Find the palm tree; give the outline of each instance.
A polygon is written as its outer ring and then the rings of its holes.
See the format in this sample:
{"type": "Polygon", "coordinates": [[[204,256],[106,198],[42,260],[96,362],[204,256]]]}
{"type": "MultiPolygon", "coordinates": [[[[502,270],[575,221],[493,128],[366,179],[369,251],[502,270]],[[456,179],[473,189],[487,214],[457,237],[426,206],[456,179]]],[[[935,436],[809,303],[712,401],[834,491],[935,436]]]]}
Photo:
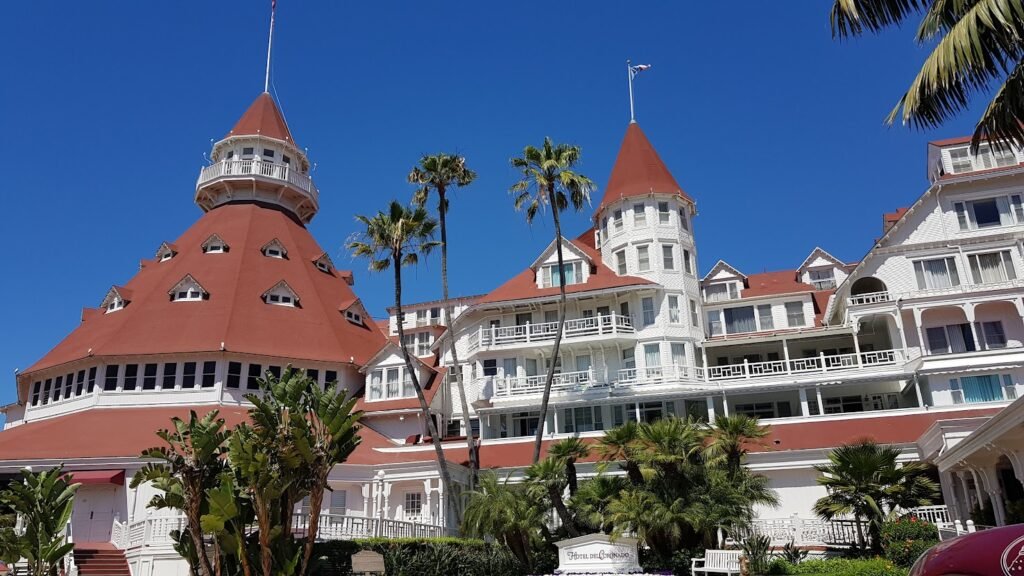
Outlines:
{"type": "Polygon", "coordinates": [[[580,159],[581,149],[577,146],[566,144],[554,144],[550,138],[545,138],[542,148],[526,146],[521,157],[511,158],[511,165],[522,172],[522,178],[512,186],[510,191],[514,196],[514,209],[525,211],[527,222],[531,223],[538,213],[546,207],[551,209],[555,233],[554,245],[557,253],[559,298],[558,311],[558,321],[551,358],[546,377],[539,415],[541,425],[537,428],[533,458],[534,463],[539,461],[551,389],[558,359],[565,318],[565,306],[566,298],[560,213],[571,205],[577,212],[588,202],[595,185],[590,179],[574,170],[580,159]]]}
{"type": "Polygon", "coordinates": [[[586,458],[590,455],[591,450],[589,445],[578,437],[570,437],[555,443],[550,446],[548,452],[548,457],[553,458],[563,463],[569,491],[571,497],[577,493],[578,487],[577,471],[575,465],[578,460],[586,458]]]}
{"type": "Polygon", "coordinates": [[[452,306],[449,300],[448,273],[448,256],[447,223],[446,216],[449,204],[446,194],[450,186],[463,187],[473,182],[477,174],[468,168],[464,157],[440,153],[421,157],[419,164],[410,171],[407,181],[419,187],[413,197],[413,203],[420,208],[424,206],[432,190],[436,194],[438,202],[437,208],[440,232],[442,295],[447,326],[446,339],[452,359],[452,370],[455,374],[464,423],[467,431],[466,438],[470,471],[470,491],[474,487],[478,466],[475,443],[469,421],[469,406],[454,337],[455,331],[452,306]]]}
{"type": "Polygon", "coordinates": [[[75,494],[81,484],[73,483],[73,472],[66,476],[62,465],[36,473],[26,470],[21,470],[21,477],[11,481],[7,489],[0,491],[0,504],[13,510],[21,517],[24,530],[20,535],[10,528],[0,531],[0,559],[11,564],[12,573],[19,573],[14,567],[14,563],[23,563],[29,576],[54,576],[65,571],[64,559],[74,549],[74,543],[66,540],[66,529],[72,515],[75,494]]]}
{"type": "Polygon", "coordinates": [[[501,480],[492,472],[482,474],[475,491],[470,492],[462,526],[462,531],[465,535],[473,537],[492,537],[505,544],[527,569],[527,573],[534,572],[533,552],[538,536],[538,529],[544,525],[544,515],[543,508],[532,496],[525,486],[510,484],[508,478],[501,480]]]}
{"type": "Polygon", "coordinates": [[[604,435],[597,441],[597,450],[604,462],[620,462],[620,466],[625,470],[630,481],[635,486],[642,485],[644,480],[637,462],[634,456],[639,447],[639,426],[634,422],[630,421],[621,426],[605,431],[604,435]]]}
{"type": "Polygon", "coordinates": [[[575,520],[565,504],[563,497],[567,484],[564,463],[560,460],[549,456],[529,466],[525,472],[525,481],[528,486],[536,489],[541,498],[546,498],[551,506],[556,512],[562,525],[570,537],[574,537],[580,535],[575,525],[575,520]]]}
{"type": "Polygon", "coordinates": [[[169,508],[182,510],[186,520],[188,534],[198,561],[197,571],[202,576],[212,576],[215,572],[204,543],[201,521],[207,491],[216,486],[218,477],[225,468],[222,457],[229,434],[224,428],[225,421],[218,417],[219,411],[213,410],[201,418],[192,410],[187,421],[177,417],[171,419],[172,429],[161,429],[155,434],[167,444],[142,451],[142,456],[156,461],[147,464],[134,475],[130,485],[133,489],[145,482],[150,482],[162,492],[154,496],[148,506],[155,508],[169,508]]]}
{"type": "Polygon", "coordinates": [[[817,500],[813,511],[827,521],[839,516],[853,515],[856,522],[859,546],[865,547],[862,519],[868,521],[872,547],[877,550],[880,545],[879,532],[886,513],[897,507],[910,507],[930,505],[938,490],[934,483],[925,477],[926,466],[919,462],[899,463],[900,449],[890,446],[880,446],[871,441],[866,440],[859,443],[838,447],[829,454],[829,464],[814,466],[822,474],[817,481],[828,490],[827,495],[817,500]]]}
{"type": "Polygon", "coordinates": [[[570,498],[570,506],[575,512],[577,519],[590,528],[608,534],[612,533],[614,526],[610,517],[609,506],[629,485],[627,480],[621,476],[600,475],[582,482],[576,494],[570,498]]]}
{"type": "Polygon", "coordinates": [[[744,414],[738,414],[729,416],[721,415],[717,416],[710,434],[711,440],[706,453],[710,457],[723,459],[727,470],[732,474],[737,473],[740,469],[744,458],[752,445],[758,444],[769,432],[768,427],[760,425],[758,419],[744,414]]]}
{"type": "Polygon", "coordinates": [[[641,488],[631,487],[621,492],[619,496],[608,505],[608,514],[611,522],[615,527],[614,533],[630,532],[635,534],[661,558],[669,558],[675,550],[679,549],[679,544],[683,535],[683,519],[673,504],[668,504],[651,491],[641,488]]]}
{"type": "Polygon", "coordinates": [[[1019,3],[1000,0],[975,0],[960,2],[941,0],[835,0],[831,12],[833,37],[847,38],[902,25],[914,15],[922,14],[915,40],[922,45],[934,43],[934,47],[910,86],[887,117],[887,123],[901,122],[919,128],[934,128],[966,109],[975,93],[988,93],[998,86],[976,126],[971,147],[976,152],[981,141],[1007,140],[1024,146],[1024,12],[1019,3]]]}
{"type": "MultiPolygon", "coordinates": [[[[371,217],[359,215],[355,218],[367,228],[360,233],[360,239],[349,241],[348,246],[355,256],[369,259],[369,269],[377,273],[392,268],[394,275],[394,293],[399,342],[405,365],[420,404],[421,412],[433,444],[446,501],[452,495],[452,485],[439,434],[421,385],[409,350],[403,345],[404,337],[402,302],[402,267],[416,265],[421,255],[426,256],[438,243],[432,239],[437,224],[423,208],[409,208],[394,200],[389,205],[387,212],[382,211],[371,217]]],[[[443,510],[448,510],[447,504],[442,502],[443,510]]]]}

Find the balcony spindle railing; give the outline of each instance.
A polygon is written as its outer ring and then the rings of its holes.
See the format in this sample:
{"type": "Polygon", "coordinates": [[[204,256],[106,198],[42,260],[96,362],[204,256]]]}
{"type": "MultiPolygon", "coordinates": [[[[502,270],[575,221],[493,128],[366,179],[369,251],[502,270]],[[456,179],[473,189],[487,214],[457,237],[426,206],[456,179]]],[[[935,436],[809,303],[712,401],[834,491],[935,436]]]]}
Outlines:
{"type": "MultiPolygon", "coordinates": [[[[528,323],[522,325],[479,327],[476,333],[470,336],[469,347],[470,351],[482,348],[492,348],[512,345],[547,342],[555,339],[558,328],[558,322],[528,323]]],[[[563,339],[635,333],[631,318],[617,314],[592,316],[564,321],[563,339]]]]}
{"type": "Polygon", "coordinates": [[[318,190],[309,176],[295,169],[289,165],[270,162],[257,159],[245,159],[241,160],[224,160],[202,168],[197,184],[202,185],[222,177],[239,177],[256,176],[286,182],[301,190],[317,201],[319,196],[318,190]]]}

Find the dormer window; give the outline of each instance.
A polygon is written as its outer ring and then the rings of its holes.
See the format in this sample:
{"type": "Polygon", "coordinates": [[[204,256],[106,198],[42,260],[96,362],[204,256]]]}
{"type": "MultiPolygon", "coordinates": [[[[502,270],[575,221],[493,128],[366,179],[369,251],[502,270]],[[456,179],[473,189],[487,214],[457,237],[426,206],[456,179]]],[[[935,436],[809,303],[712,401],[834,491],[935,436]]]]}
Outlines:
{"type": "Polygon", "coordinates": [[[177,251],[175,246],[164,241],[157,250],[155,257],[157,261],[162,262],[170,260],[176,255],[177,251]]]}
{"type": "Polygon", "coordinates": [[[228,251],[228,245],[216,234],[212,234],[201,246],[203,253],[224,253],[228,251]]]}
{"type": "Polygon", "coordinates": [[[978,155],[971,155],[969,146],[949,149],[948,153],[953,174],[960,174],[980,170],[1002,167],[1014,166],[1018,163],[1015,153],[1009,145],[993,147],[987,144],[979,146],[978,155]]]}
{"type": "Polygon", "coordinates": [[[267,243],[262,249],[262,253],[267,257],[283,259],[287,257],[287,252],[282,244],[276,238],[267,243]]]}
{"type": "Polygon", "coordinates": [[[314,265],[320,270],[328,274],[331,274],[333,269],[333,264],[329,256],[325,253],[323,253],[313,261],[314,265]]]}
{"type": "Polygon", "coordinates": [[[175,302],[203,301],[208,294],[198,282],[190,275],[185,275],[187,276],[180,281],[169,291],[170,299],[175,302]]]}
{"type": "Polygon", "coordinates": [[[345,316],[348,321],[354,324],[361,326],[363,325],[363,320],[361,315],[357,312],[350,310],[345,310],[345,316]]]}
{"type": "Polygon", "coordinates": [[[124,301],[120,298],[113,298],[108,304],[106,308],[106,312],[111,312],[122,309],[124,306],[124,301]]]}
{"type": "Polygon", "coordinates": [[[299,300],[298,296],[290,287],[286,282],[282,280],[269,290],[263,294],[264,301],[268,304],[291,307],[297,307],[299,300]]]}
{"type": "Polygon", "coordinates": [[[815,288],[817,290],[827,290],[834,289],[836,285],[834,270],[833,268],[827,268],[825,269],[809,270],[808,272],[811,283],[815,288]]]}
{"type": "Polygon", "coordinates": [[[583,263],[579,261],[563,263],[562,274],[559,273],[557,264],[543,266],[541,271],[542,275],[541,284],[541,288],[556,287],[562,285],[563,279],[565,285],[579,284],[583,282],[583,263]]]}
{"type": "Polygon", "coordinates": [[[706,302],[712,302],[725,301],[739,298],[737,282],[726,282],[724,283],[707,284],[704,289],[706,302]]]}
{"type": "Polygon", "coordinates": [[[105,313],[110,313],[124,308],[128,300],[128,292],[122,288],[112,287],[105,296],[99,307],[104,309],[105,313]]]}

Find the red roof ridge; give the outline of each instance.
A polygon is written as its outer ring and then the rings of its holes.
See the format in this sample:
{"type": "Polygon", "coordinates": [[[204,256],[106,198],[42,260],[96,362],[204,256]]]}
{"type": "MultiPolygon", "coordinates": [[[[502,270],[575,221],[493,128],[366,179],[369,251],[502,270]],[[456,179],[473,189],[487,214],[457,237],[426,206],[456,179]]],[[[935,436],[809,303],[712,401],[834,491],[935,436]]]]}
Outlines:
{"type": "Polygon", "coordinates": [[[258,135],[285,141],[291,144],[295,144],[286,122],[277,105],[269,93],[263,91],[249,107],[228,134],[228,136],[258,135]]]}
{"type": "Polygon", "coordinates": [[[602,199],[596,211],[598,213],[606,206],[623,198],[648,195],[653,193],[676,194],[690,202],[694,202],[681,188],[637,123],[633,121],[628,126],[613,167],[602,199]]]}

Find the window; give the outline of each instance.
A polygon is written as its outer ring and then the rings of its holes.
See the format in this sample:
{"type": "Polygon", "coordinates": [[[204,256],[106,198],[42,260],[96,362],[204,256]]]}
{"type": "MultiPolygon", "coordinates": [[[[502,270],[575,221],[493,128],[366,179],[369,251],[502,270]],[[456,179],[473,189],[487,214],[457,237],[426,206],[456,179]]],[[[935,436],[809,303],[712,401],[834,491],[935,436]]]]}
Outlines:
{"type": "Polygon", "coordinates": [[[738,298],[738,290],[735,282],[725,282],[706,285],[704,289],[705,297],[706,301],[711,302],[725,301],[738,298]]]}
{"type": "Polygon", "coordinates": [[[106,311],[107,313],[122,309],[124,306],[124,300],[120,297],[114,294],[114,297],[110,299],[106,307],[106,311]]]}
{"type": "Polygon", "coordinates": [[[1007,344],[1007,339],[1004,330],[1003,325],[1001,321],[987,321],[978,323],[981,328],[980,333],[983,347],[987,349],[998,349],[1005,348],[1007,344]]]}
{"type": "Polygon", "coordinates": [[[644,203],[633,204],[634,223],[634,227],[639,227],[646,226],[646,208],[644,203]]]}
{"type": "Polygon", "coordinates": [[[422,514],[423,500],[423,494],[418,492],[410,492],[405,494],[404,513],[407,518],[414,517],[418,517],[422,514]]]}
{"type": "MultiPolygon", "coordinates": [[[[46,379],[44,383],[43,389],[42,400],[42,404],[45,405],[49,403],[52,387],[52,379],[46,379]]],[[[115,388],[116,386],[116,375],[115,377],[115,388]]],[[[116,373],[116,367],[114,367],[114,368],[116,373]]]]}
{"type": "Polygon", "coordinates": [[[156,389],[158,364],[152,363],[144,366],[143,374],[142,389],[145,390],[151,390],[156,389]]]}
{"type": "Polygon", "coordinates": [[[692,325],[695,327],[700,327],[699,318],[699,313],[696,301],[691,299],[689,302],[691,318],[692,325]]]}
{"type": "Polygon", "coordinates": [[[242,153],[243,157],[248,156],[250,157],[254,155],[254,148],[252,147],[244,147],[242,153]]]}
{"type": "Polygon", "coordinates": [[[627,267],[625,251],[621,250],[616,252],[615,253],[615,257],[617,272],[618,275],[626,275],[628,271],[627,267]]]}
{"type": "Polygon", "coordinates": [[[268,303],[286,306],[294,306],[295,303],[293,297],[289,295],[272,294],[268,294],[267,298],[268,303]]]}
{"type": "Polygon", "coordinates": [[[87,389],[87,393],[91,393],[95,390],[98,367],[91,367],[88,372],[87,389]]]}
{"type": "Polygon", "coordinates": [[[661,364],[661,357],[660,344],[658,343],[643,344],[644,350],[645,367],[649,370],[653,368],[660,368],[661,364]]]}
{"type": "Polygon", "coordinates": [[[584,406],[586,407],[568,408],[563,410],[564,429],[565,433],[576,433],[587,432],[604,429],[602,411],[602,407],[598,406],[584,406]]]}
{"type": "Polygon", "coordinates": [[[183,370],[182,389],[191,389],[195,388],[196,380],[197,362],[185,362],[183,365],[183,370]]]}
{"type": "Polygon", "coordinates": [[[291,161],[290,157],[287,155],[282,155],[282,160],[284,164],[289,165],[290,165],[291,161]]]}
{"type": "Polygon", "coordinates": [[[683,260],[684,270],[687,274],[694,275],[694,268],[691,254],[689,250],[683,248],[683,260]]]}
{"type": "Polygon", "coordinates": [[[680,227],[684,230],[689,231],[689,222],[686,213],[685,209],[680,208],[678,213],[679,215],[680,227]]]}
{"type": "Polygon", "coordinates": [[[957,353],[972,352],[976,350],[976,344],[969,324],[964,323],[944,326],[930,327],[925,330],[930,354],[936,354],[957,353]]]}
{"type": "Polygon", "coordinates": [[[668,270],[675,270],[674,257],[674,253],[673,246],[668,244],[662,244],[662,251],[663,269],[668,270]]]}
{"type": "Polygon", "coordinates": [[[759,330],[763,331],[772,330],[774,327],[772,312],[772,306],[768,304],[763,305],[758,305],[757,309],[759,326],[759,330]]]}
{"type": "Polygon", "coordinates": [[[681,316],[679,306],[679,297],[675,295],[669,295],[667,299],[669,315],[669,322],[673,324],[677,324],[681,323],[681,316]]]}
{"type": "Polygon", "coordinates": [[[163,367],[163,372],[161,389],[168,390],[172,390],[176,388],[177,363],[165,363],[163,367]]]}
{"type": "Polygon", "coordinates": [[[802,302],[788,302],[785,304],[787,316],[787,323],[789,327],[801,327],[806,325],[806,321],[804,313],[804,306],[802,302]]]}
{"type": "Polygon", "coordinates": [[[646,272],[650,270],[649,247],[646,245],[637,246],[638,272],[646,272]]]}
{"type": "Polygon", "coordinates": [[[960,230],[973,230],[1024,223],[1021,217],[1024,212],[1020,195],[1014,193],[1013,195],[956,202],[953,204],[960,230]]]}
{"type": "Polygon", "coordinates": [[[641,301],[642,305],[643,319],[643,327],[649,326],[655,323],[656,316],[653,297],[644,297],[641,301]]]}
{"type": "Polygon", "coordinates": [[[485,359],[482,363],[482,369],[484,377],[492,376],[497,376],[497,359],[485,359]]]}
{"type": "Polygon", "coordinates": [[[390,368],[385,371],[386,383],[385,393],[387,398],[397,398],[399,395],[399,382],[400,370],[397,368],[390,368]]]}
{"type": "Polygon", "coordinates": [[[39,404],[42,381],[36,381],[33,386],[31,405],[36,406],[39,404]]]}
{"type": "Polygon", "coordinates": [[[614,231],[618,232],[622,231],[623,227],[623,215],[622,210],[615,210],[613,213],[613,221],[614,231]]]}
{"type": "MultiPolygon", "coordinates": [[[[119,366],[115,365],[108,365],[105,369],[104,391],[112,391],[117,389],[117,385],[119,366]]],[[[49,381],[48,379],[46,386],[48,393],[49,387],[49,381]]]]}
{"type": "Polygon", "coordinates": [[[658,202],[658,206],[659,224],[666,225],[670,223],[670,217],[669,202],[658,202]]]}
{"type": "Polygon", "coordinates": [[[84,391],[85,381],[85,370],[80,370],[77,375],[75,395],[78,396],[82,395],[84,391]]]}
{"type": "Polygon", "coordinates": [[[413,378],[409,372],[403,371],[402,389],[401,393],[403,397],[410,397],[415,396],[415,388],[413,384],[413,378]]]}
{"type": "Polygon", "coordinates": [[[774,402],[760,402],[754,403],[735,404],[735,413],[763,419],[776,417],[776,408],[774,402]]]}
{"type": "Polygon", "coordinates": [[[281,378],[282,370],[280,366],[275,366],[271,365],[273,366],[268,366],[267,370],[274,378],[279,380],[281,378]]]}
{"type": "Polygon", "coordinates": [[[632,348],[624,348],[622,351],[622,368],[628,370],[635,369],[636,365],[635,358],[635,350],[632,348]]]}
{"type": "Polygon", "coordinates": [[[287,252],[279,241],[275,239],[270,242],[263,247],[263,254],[268,257],[281,259],[286,258],[287,252]]]}
{"type": "Polygon", "coordinates": [[[227,251],[227,244],[217,235],[213,233],[201,246],[203,253],[223,253],[227,251]]]}
{"type": "Polygon", "coordinates": [[[431,338],[431,334],[428,332],[422,332],[417,335],[415,354],[421,357],[430,355],[431,338]]]}
{"type": "Polygon", "coordinates": [[[723,331],[721,316],[721,311],[717,310],[711,310],[707,312],[707,324],[710,337],[712,336],[722,335],[723,331]]]}
{"type": "Polygon", "coordinates": [[[360,314],[355,312],[351,310],[346,310],[345,315],[347,320],[357,325],[362,325],[362,318],[360,314]]]}
{"type": "Polygon", "coordinates": [[[444,434],[448,437],[456,437],[462,435],[461,426],[461,420],[453,419],[448,421],[447,425],[446,434],[444,434]]]}
{"type": "Polygon", "coordinates": [[[753,306],[744,306],[746,307],[728,308],[723,310],[723,314],[725,322],[725,330],[727,334],[732,334],[754,332],[757,330],[753,306]]]}
{"type": "Polygon", "coordinates": [[[330,492],[328,513],[332,515],[342,516],[347,513],[347,491],[339,488],[330,492]]]}
{"type": "Polygon", "coordinates": [[[949,150],[951,165],[953,173],[957,174],[979,170],[1017,165],[1017,161],[1013,149],[1008,145],[997,146],[993,147],[987,144],[979,146],[978,155],[972,157],[968,147],[958,148],[949,150]]]}
{"type": "Polygon", "coordinates": [[[334,370],[325,370],[325,386],[329,384],[337,384],[338,380],[338,372],[334,370]]]}
{"type": "Polygon", "coordinates": [[[370,379],[370,400],[380,400],[383,396],[383,390],[382,383],[383,371],[379,369],[371,372],[370,379]]]}
{"type": "Polygon", "coordinates": [[[512,425],[511,427],[513,436],[534,436],[540,424],[538,412],[519,412],[513,413],[511,419],[512,425]]]}
{"type": "MultiPolygon", "coordinates": [[[[547,265],[542,268],[542,287],[556,287],[561,285],[563,277],[566,285],[571,285],[583,282],[583,264],[580,260],[575,262],[563,263],[562,270],[562,274],[558,274],[558,264],[547,265]]],[[[426,313],[426,310],[421,311],[426,313]]],[[[426,321],[424,316],[424,323],[426,321]]]]}
{"type": "Polygon", "coordinates": [[[211,388],[215,385],[216,379],[216,361],[207,361],[203,363],[203,368],[201,384],[201,388],[211,388]]]}
{"type": "Polygon", "coordinates": [[[53,383],[52,392],[52,401],[57,401],[60,399],[63,377],[58,375],[53,383]]]}
{"type": "Polygon", "coordinates": [[[674,343],[670,343],[670,348],[672,361],[672,365],[678,367],[686,365],[685,343],[672,342],[674,343]]]}
{"type": "MultiPolygon", "coordinates": [[[[1005,400],[1004,391],[1000,383],[999,375],[968,376],[951,379],[950,384],[952,399],[955,404],[1000,401],[1005,400]]],[[[1010,375],[1004,375],[1004,382],[1012,386],[1014,381],[1010,375]]]]}
{"type": "Polygon", "coordinates": [[[263,156],[267,158],[273,159],[275,155],[275,151],[271,149],[264,149],[263,152],[263,156]]]}
{"type": "Polygon", "coordinates": [[[960,282],[955,259],[950,257],[936,259],[915,261],[914,267],[918,288],[922,290],[958,286],[960,282]]]}
{"type": "Polygon", "coordinates": [[[811,283],[815,288],[817,290],[825,290],[834,289],[836,286],[836,282],[833,268],[826,268],[828,269],[814,270],[809,270],[809,276],[811,283]]]}
{"type": "Polygon", "coordinates": [[[68,399],[72,396],[73,388],[73,380],[74,374],[66,374],[64,382],[64,399],[68,399]]]}
{"type": "Polygon", "coordinates": [[[227,388],[237,389],[240,387],[242,370],[242,364],[239,362],[229,362],[228,366],[226,384],[225,384],[227,388]]]}
{"type": "Polygon", "coordinates": [[[975,254],[968,255],[973,281],[977,284],[997,283],[1016,279],[1016,275],[1009,249],[998,252],[975,254]]]}

